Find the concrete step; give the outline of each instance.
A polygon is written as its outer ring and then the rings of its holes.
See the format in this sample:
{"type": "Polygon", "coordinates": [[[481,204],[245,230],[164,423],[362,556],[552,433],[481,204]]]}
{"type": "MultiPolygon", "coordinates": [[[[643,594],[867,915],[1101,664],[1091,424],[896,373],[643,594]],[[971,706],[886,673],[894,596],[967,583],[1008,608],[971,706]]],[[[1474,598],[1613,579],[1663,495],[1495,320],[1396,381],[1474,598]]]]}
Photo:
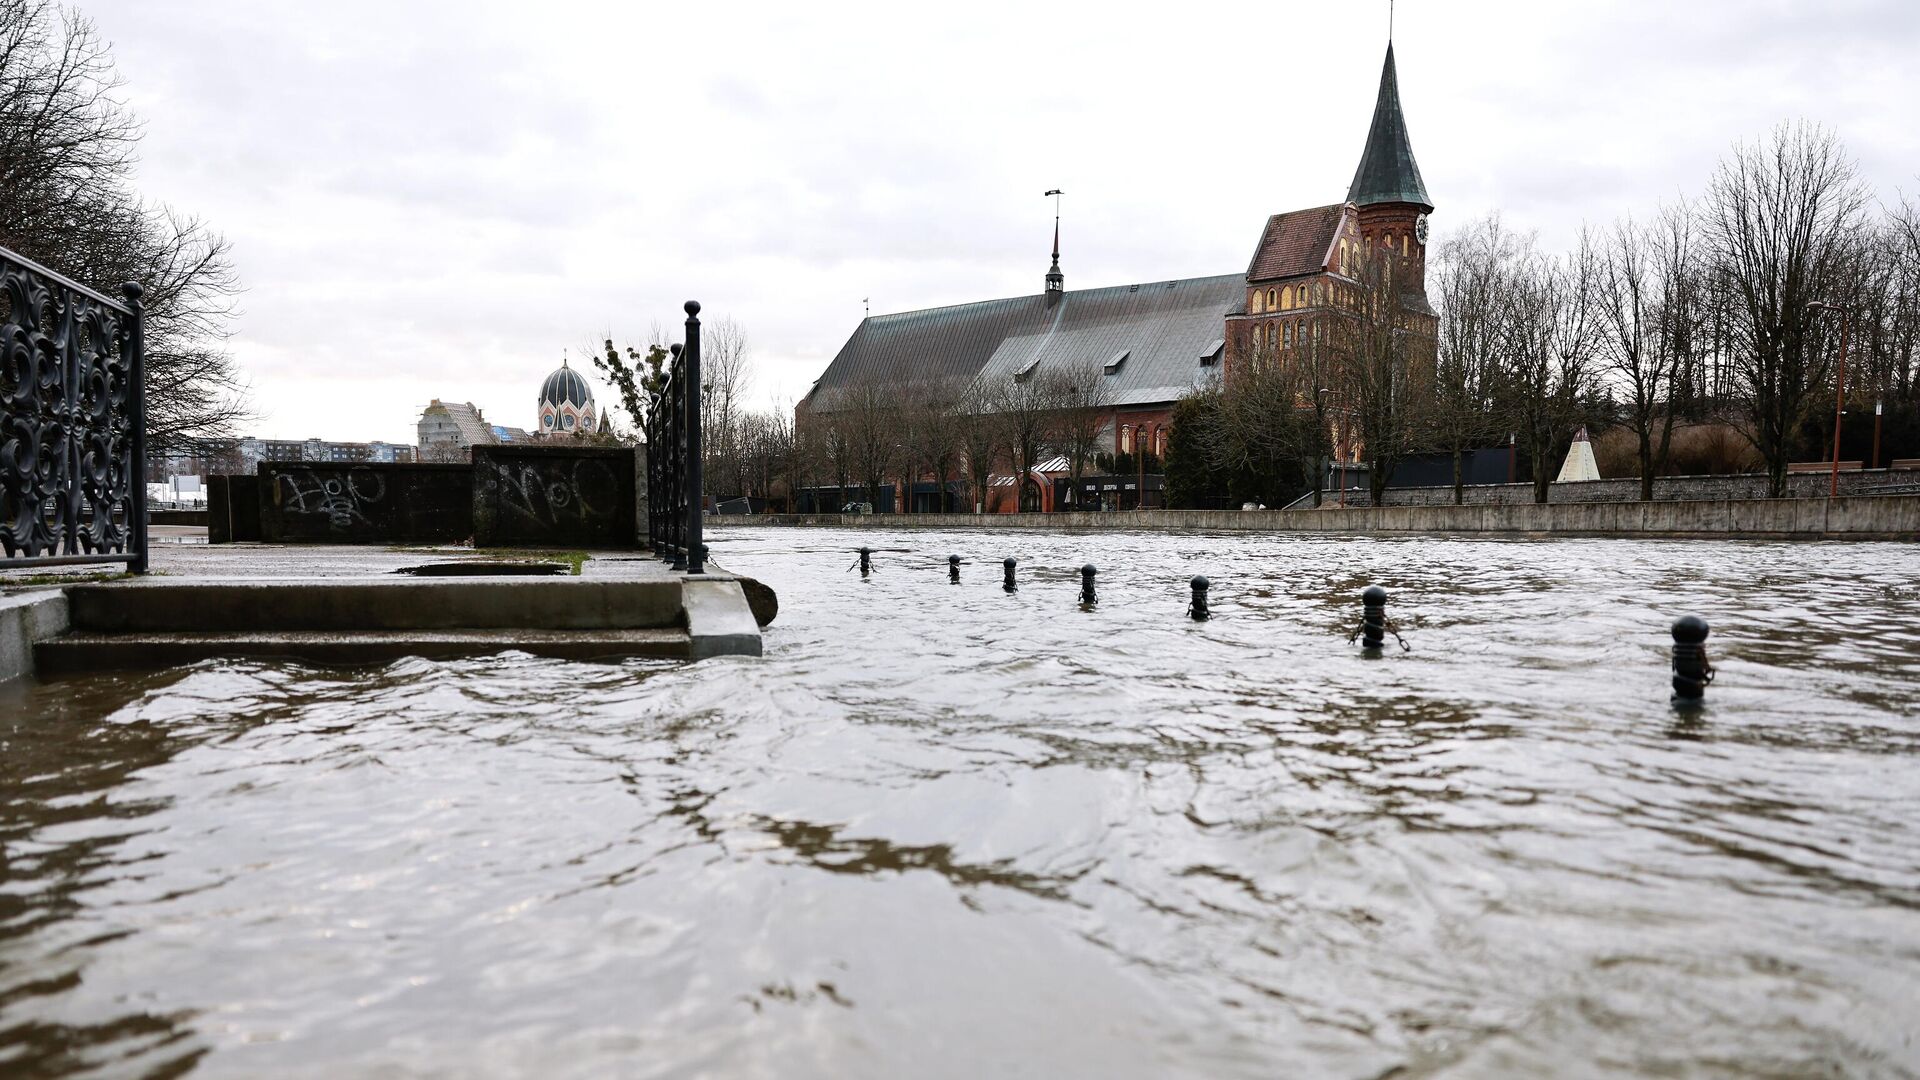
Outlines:
{"type": "Polygon", "coordinates": [[[219,633],[195,632],[126,633],[72,632],[34,645],[35,667],[40,675],[117,669],[170,667],[216,658],[278,659],[325,665],[383,664],[407,656],[442,658],[489,655],[511,650],[568,660],[607,660],[634,657],[689,659],[695,656],[693,640],[685,630],[666,628],[541,631],[515,630],[424,630],[339,633],[302,631],[219,633]]]}
{"type": "Polygon", "coordinates": [[[71,586],[67,591],[72,629],[83,632],[124,633],[178,632],[212,634],[287,632],[353,632],[516,629],[525,631],[610,630],[684,627],[682,582],[676,579],[648,580],[578,578],[491,577],[384,580],[311,578],[258,581],[154,580],[71,586]]]}

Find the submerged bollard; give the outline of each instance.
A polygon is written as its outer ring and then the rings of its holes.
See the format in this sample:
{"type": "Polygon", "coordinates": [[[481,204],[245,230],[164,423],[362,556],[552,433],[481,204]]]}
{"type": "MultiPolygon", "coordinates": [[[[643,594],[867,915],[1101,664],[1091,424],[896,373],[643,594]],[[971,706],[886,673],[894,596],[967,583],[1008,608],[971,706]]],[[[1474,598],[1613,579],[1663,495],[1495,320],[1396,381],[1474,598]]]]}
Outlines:
{"type": "Polygon", "coordinates": [[[1188,613],[1194,621],[1207,621],[1210,617],[1207,598],[1211,582],[1204,576],[1194,576],[1190,582],[1192,599],[1188,613]]]}
{"type": "Polygon", "coordinates": [[[960,566],[961,560],[959,555],[950,555],[948,560],[949,570],[949,579],[951,583],[960,583],[960,566]]]}
{"type": "Polygon", "coordinates": [[[1017,559],[1009,557],[1003,561],[1004,573],[1003,589],[1010,593],[1017,591],[1016,573],[1017,559]]]}
{"type": "Polygon", "coordinates": [[[1363,650],[1378,651],[1383,647],[1387,628],[1385,611],[1388,595],[1385,589],[1377,585],[1368,587],[1363,593],[1363,621],[1361,630],[1363,637],[1363,650]]]}
{"type": "Polygon", "coordinates": [[[869,575],[871,571],[871,559],[872,549],[864,546],[858,549],[859,561],[859,568],[862,576],[865,577],[869,575]]]}
{"type": "Polygon", "coordinates": [[[1080,599],[1081,603],[1089,607],[1094,606],[1097,602],[1095,585],[1096,567],[1091,564],[1085,564],[1081,569],[1081,577],[1082,581],[1080,599]]]}
{"type": "Polygon", "coordinates": [[[1704,702],[1705,689],[1713,679],[1714,673],[1708,660],[1705,643],[1710,633],[1709,623],[1696,616],[1688,615],[1678,619],[1672,624],[1671,631],[1674,642],[1672,665],[1672,705],[1681,708],[1700,707],[1704,702]]]}

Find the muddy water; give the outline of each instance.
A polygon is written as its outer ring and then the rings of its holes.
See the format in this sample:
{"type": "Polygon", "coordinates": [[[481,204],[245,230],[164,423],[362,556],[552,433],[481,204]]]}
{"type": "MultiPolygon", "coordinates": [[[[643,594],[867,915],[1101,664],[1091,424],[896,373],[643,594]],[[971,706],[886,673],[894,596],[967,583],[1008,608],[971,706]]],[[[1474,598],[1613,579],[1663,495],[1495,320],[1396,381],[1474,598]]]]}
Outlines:
{"type": "Polygon", "coordinates": [[[344,671],[242,662],[0,691],[0,1074],[818,1076],[1916,1076],[1920,1062],[1920,547],[1571,541],[1556,543],[734,529],[713,536],[714,558],[775,585],[783,607],[763,660],[589,666],[513,657],[344,671]],[[1666,704],[1667,622],[1686,611],[1711,619],[1717,677],[1705,712],[1680,717],[1666,704]],[[1363,584],[1384,583],[1410,650],[1367,660],[1348,644],[1363,584]],[[1212,576],[1214,621],[1185,621],[1186,578],[1212,576]],[[1077,606],[1078,565],[1100,566],[1098,608],[1077,606]],[[870,579],[846,570],[861,543],[880,548],[870,579]],[[999,559],[1021,557],[1019,592],[1001,592],[999,559]],[[961,585],[945,581],[949,551],[968,557],[961,585]]]}

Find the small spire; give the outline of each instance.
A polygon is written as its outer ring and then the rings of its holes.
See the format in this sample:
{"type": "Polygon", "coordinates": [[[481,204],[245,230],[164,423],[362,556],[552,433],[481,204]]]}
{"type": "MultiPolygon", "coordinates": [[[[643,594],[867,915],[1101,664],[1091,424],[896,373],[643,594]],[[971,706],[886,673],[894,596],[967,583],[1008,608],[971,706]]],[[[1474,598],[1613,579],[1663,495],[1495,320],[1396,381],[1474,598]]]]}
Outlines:
{"type": "Polygon", "coordinates": [[[1055,227],[1053,241],[1051,266],[1045,277],[1045,286],[1047,294],[1051,296],[1062,292],[1064,287],[1064,277],[1059,263],[1060,245],[1060,198],[1064,193],[1059,189],[1051,189],[1042,194],[1046,197],[1054,197],[1056,201],[1055,227]]]}

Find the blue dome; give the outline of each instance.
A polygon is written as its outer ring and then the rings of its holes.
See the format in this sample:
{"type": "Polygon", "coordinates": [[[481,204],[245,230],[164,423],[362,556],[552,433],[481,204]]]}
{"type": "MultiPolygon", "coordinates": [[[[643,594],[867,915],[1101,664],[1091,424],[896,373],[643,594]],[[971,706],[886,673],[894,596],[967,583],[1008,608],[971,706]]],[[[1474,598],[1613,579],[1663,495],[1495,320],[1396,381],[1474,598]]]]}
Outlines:
{"type": "Polygon", "coordinates": [[[592,404],[592,396],[586,380],[563,363],[562,367],[553,371],[544,382],[539,403],[544,406],[550,403],[556,405],[571,404],[579,408],[586,408],[592,404]]]}

